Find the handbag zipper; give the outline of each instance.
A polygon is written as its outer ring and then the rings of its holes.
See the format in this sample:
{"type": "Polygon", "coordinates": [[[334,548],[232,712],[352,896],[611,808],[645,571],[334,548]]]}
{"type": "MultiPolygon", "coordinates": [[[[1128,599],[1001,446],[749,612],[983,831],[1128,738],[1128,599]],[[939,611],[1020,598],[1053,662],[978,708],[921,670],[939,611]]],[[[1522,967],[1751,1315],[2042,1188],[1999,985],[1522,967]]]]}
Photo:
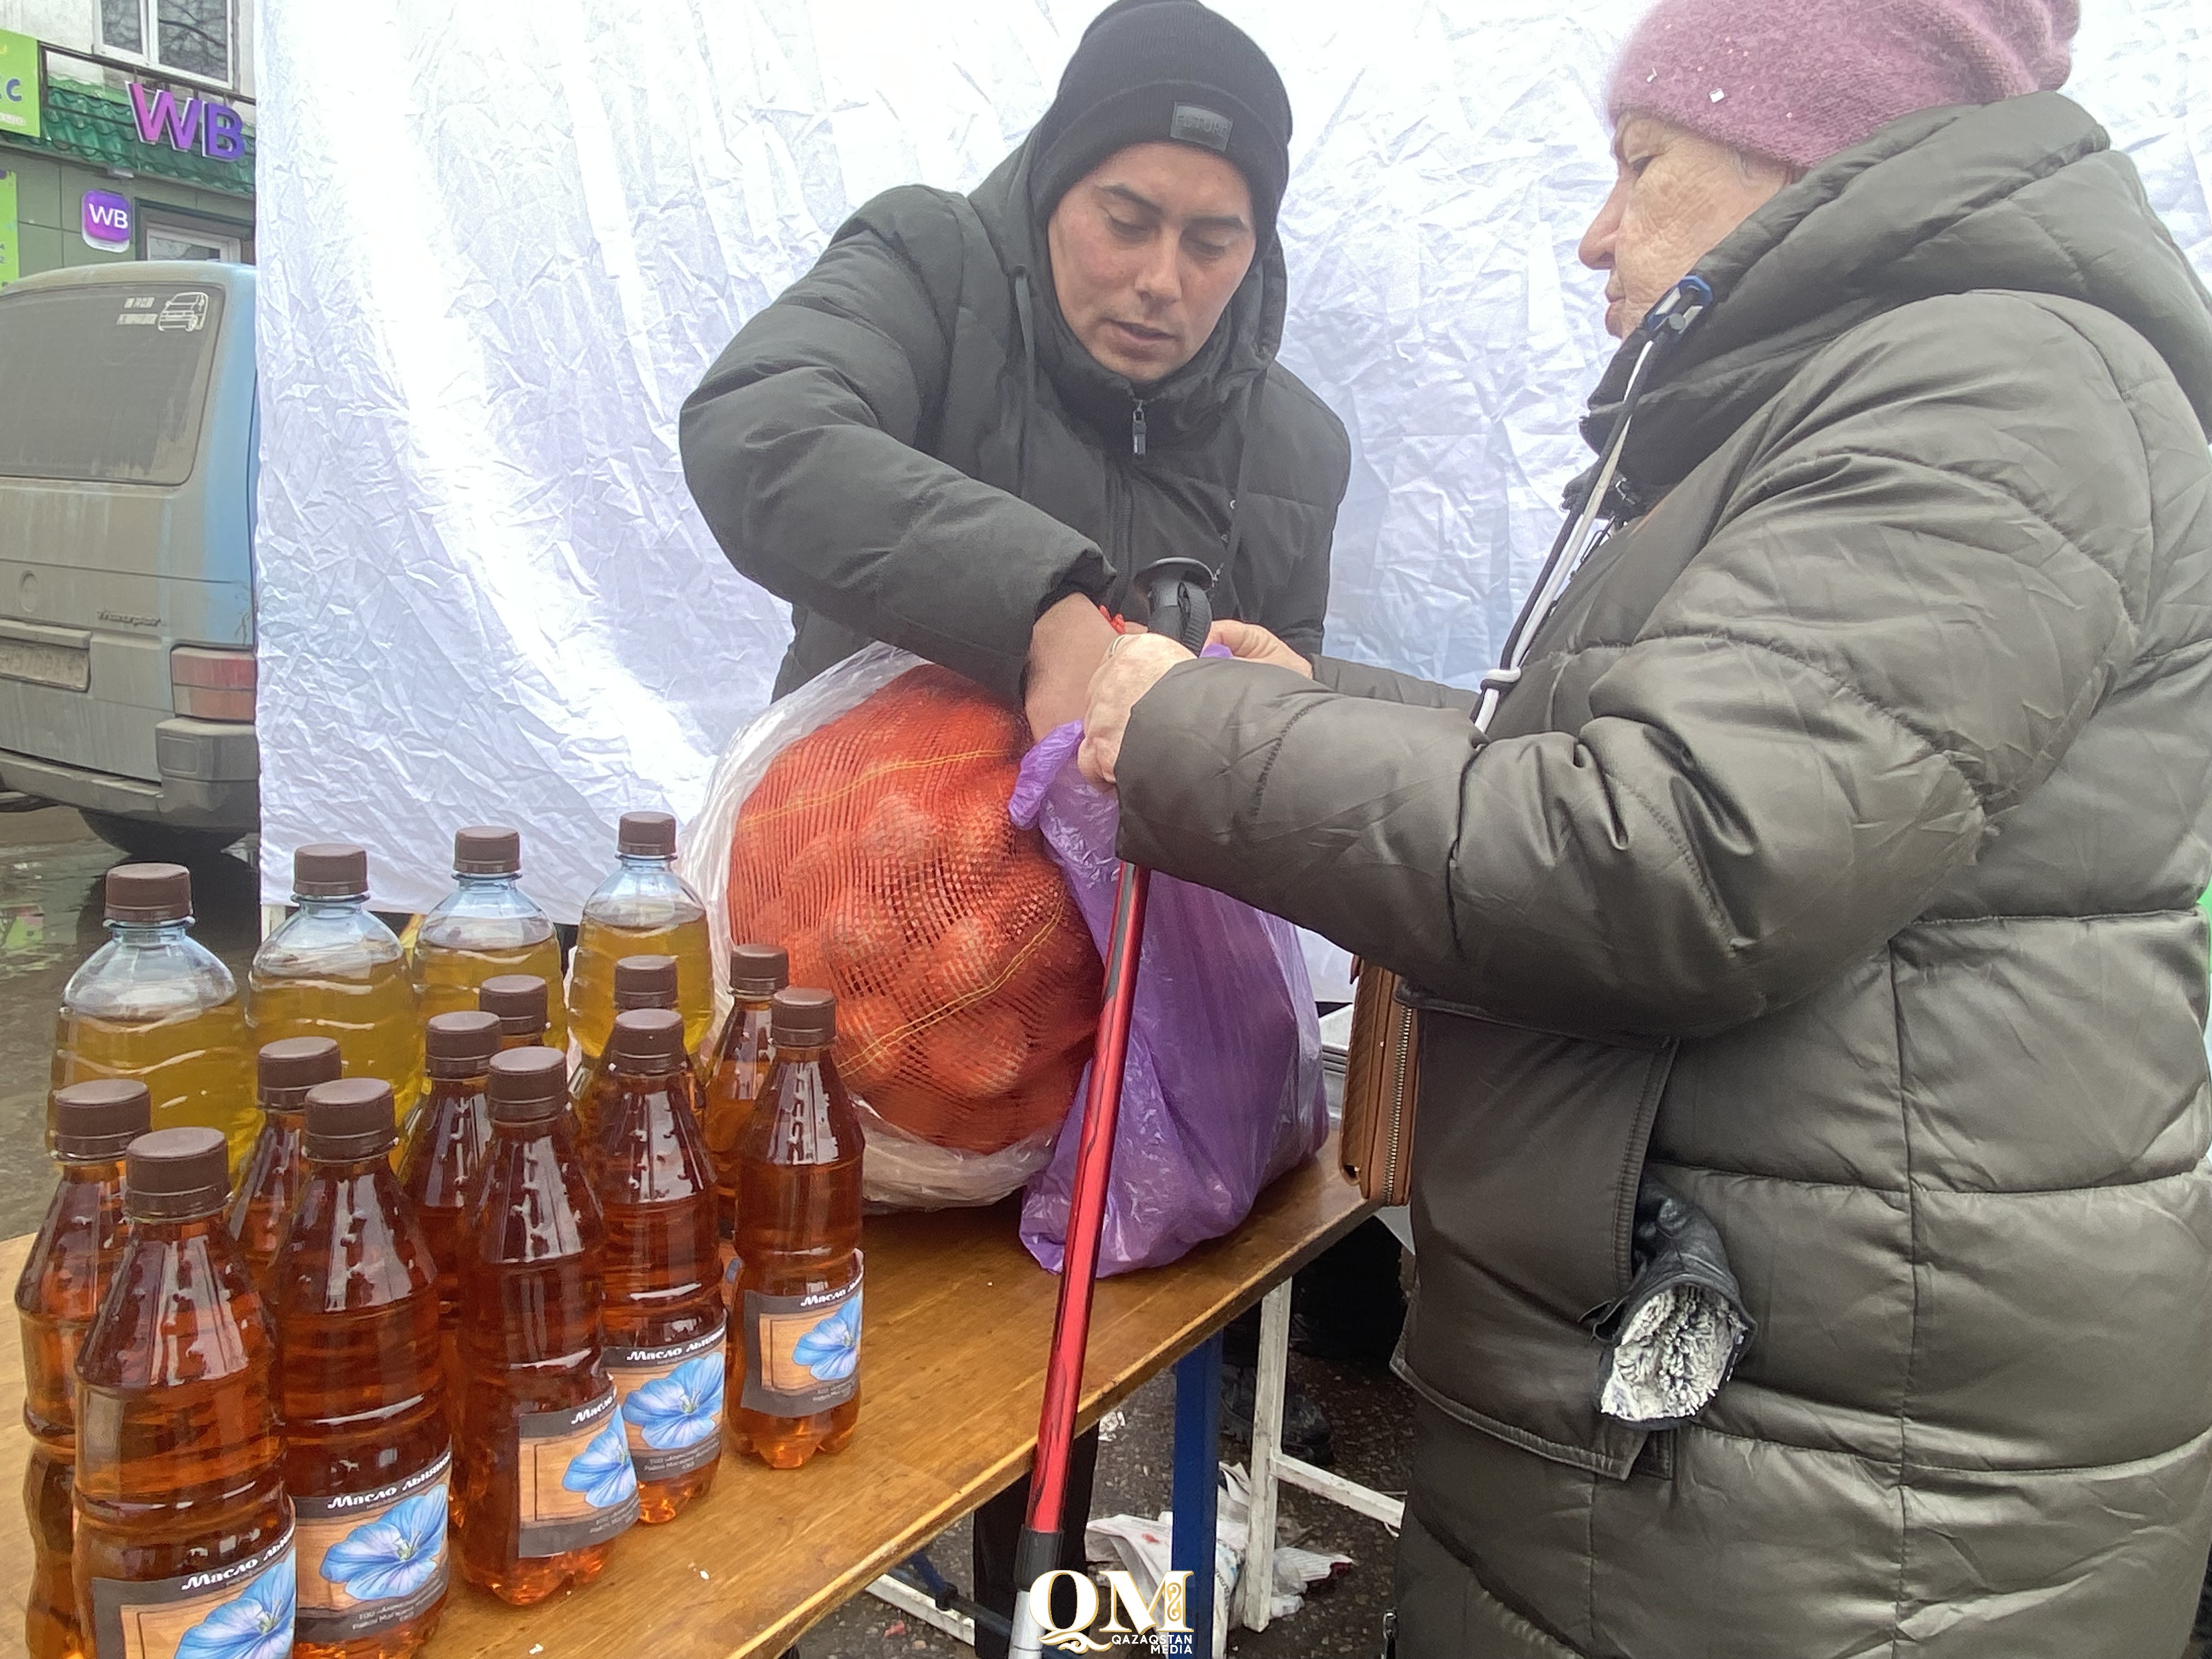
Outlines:
{"type": "Polygon", "coordinates": [[[1394,1007],[1395,1045],[1389,1129],[1382,1191],[1386,1199],[1395,1192],[1405,1109],[1405,1080],[1413,1023],[1409,1013],[1394,1007]]]}

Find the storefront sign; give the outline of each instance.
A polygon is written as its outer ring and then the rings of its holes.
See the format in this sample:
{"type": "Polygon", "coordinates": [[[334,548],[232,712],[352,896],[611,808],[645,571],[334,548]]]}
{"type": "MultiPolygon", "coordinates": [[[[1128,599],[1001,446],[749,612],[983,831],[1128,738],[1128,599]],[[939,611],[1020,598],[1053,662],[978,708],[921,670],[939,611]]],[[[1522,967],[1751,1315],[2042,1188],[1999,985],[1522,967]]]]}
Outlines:
{"type": "Polygon", "coordinates": [[[84,241],[93,248],[109,252],[128,252],[133,246],[132,205],[127,198],[106,191],[88,191],[82,198],[81,228],[84,241]]]}
{"type": "Polygon", "coordinates": [[[37,138],[41,134],[40,75],[40,42],[27,36],[0,30],[0,131],[37,138]]]}
{"type": "Polygon", "coordinates": [[[241,116],[234,107],[216,100],[187,96],[180,103],[169,88],[151,88],[133,81],[127,88],[141,142],[149,144],[162,143],[183,153],[197,152],[216,161],[236,161],[244,154],[244,128],[241,116]]]}
{"type": "Polygon", "coordinates": [[[21,276],[17,209],[17,179],[13,172],[0,172],[0,285],[13,281],[21,276]]]}

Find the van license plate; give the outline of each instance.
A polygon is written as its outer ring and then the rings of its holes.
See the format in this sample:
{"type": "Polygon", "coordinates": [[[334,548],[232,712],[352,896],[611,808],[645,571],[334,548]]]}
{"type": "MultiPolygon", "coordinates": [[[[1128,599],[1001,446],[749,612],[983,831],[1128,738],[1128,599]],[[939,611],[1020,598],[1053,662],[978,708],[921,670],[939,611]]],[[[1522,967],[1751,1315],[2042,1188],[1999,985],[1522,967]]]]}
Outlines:
{"type": "Polygon", "coordinates": [[[67,647],[0,637],[0,677],[80,692],[89,689],[88,651],[67,647]]]}

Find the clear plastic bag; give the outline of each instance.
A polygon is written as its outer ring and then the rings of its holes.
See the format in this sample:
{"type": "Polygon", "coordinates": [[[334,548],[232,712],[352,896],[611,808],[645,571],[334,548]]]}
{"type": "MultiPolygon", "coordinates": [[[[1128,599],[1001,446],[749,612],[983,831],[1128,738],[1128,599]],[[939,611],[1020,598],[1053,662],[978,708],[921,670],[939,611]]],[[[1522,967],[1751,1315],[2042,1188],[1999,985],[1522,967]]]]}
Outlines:
{"type": "MultiPolygon", "coordinates": [[[[1164,1264],[1242,1224],[1264,1186],[1317,1152],[1328,1132],[1318,1023],[1297,930],[1286,922],[1210,890],[1156,874],[1152,881],[1100,1253],[1101,1275],[1164,1264]]],[[[1081,727],[1072,724],[1047,735],[1024,761],[1012,805],[1016,822],[1037,825],[1103,954],[1107,945],[1119,871],[1117,797],[1084,781],[1074,763],[1081,727]]],[[[1039,1262],[1057,1272],[1062,1255],[1079,1134],[1061,1133],[1048,1169],[1031,1184],[1023,1208],[1022,1240],[1039,1262]]],[[[1079,1121],[1081,1089],[1066,1122],[1079,1121]]]]}
{"type": "Polygon", "coordinates": [[[866,1193],[872,1203],[903,1208],[991,1203],[1016,1189],[1043,1165],[1090,1049],[1102,973],[1083,918],[1037,835],[1013,825],[1006,809],[1029,735],[1019,713],[950,672],[879,644],[864,650],[775,705],[731,742],[684,843],[688,874],[707,904],[718,960],[741,938],[781,945],[790,955],[793,982],[828,986],[841,998],[836,1058],[868,1126],[866,1193]]]}

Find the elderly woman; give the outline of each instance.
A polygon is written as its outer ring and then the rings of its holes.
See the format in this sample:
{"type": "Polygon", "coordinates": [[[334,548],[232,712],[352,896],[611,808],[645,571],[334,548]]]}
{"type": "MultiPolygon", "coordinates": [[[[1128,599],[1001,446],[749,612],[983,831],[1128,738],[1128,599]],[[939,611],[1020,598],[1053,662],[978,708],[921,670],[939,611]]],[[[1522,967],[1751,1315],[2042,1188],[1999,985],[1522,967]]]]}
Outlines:
{"type": "Polygon", "coordinates": [[[1791,1659],[1907,1652],[1929,1659],[2173,1659],[2183,1646],[2212,1528],[2212,1203],[2203,1025],[2212,662],[2212,309],[2120,155],[2059,85],[2075,19],[2072,0],[1661,0],[1636,33],[1611,82],[1618,181],[1582,245],[1627,343],[1591,404],[1597,442],[1629,418],[1612,533],[1549,610],[1483,732],[1462,693],[1320,658],[1310,665],[1248,624],[1218,631],[1244,661],[1196,661],[1162,638],[1120,646],[1093,681],[1085,766],[1120,787],[1124,854],[1279,912],[1406,975],[1423,1014],[1413,1211],[1420,1281],[1401,1366],[1418,1397],[1418,1441],[1398,1570],[1401,1659],[1791,1659]],[[1648,1169],[1717,1224],[1758,1328],[1735,1377],[1692,1422],[1655,1433],[1600,1412],[1603,1319],[1630,1285],[1632,1206],[1648,1169]],[[1711,306],[1650,367],[1633,416],[1620,406],[1645,312],[1694,267],[1711,306]]]}

